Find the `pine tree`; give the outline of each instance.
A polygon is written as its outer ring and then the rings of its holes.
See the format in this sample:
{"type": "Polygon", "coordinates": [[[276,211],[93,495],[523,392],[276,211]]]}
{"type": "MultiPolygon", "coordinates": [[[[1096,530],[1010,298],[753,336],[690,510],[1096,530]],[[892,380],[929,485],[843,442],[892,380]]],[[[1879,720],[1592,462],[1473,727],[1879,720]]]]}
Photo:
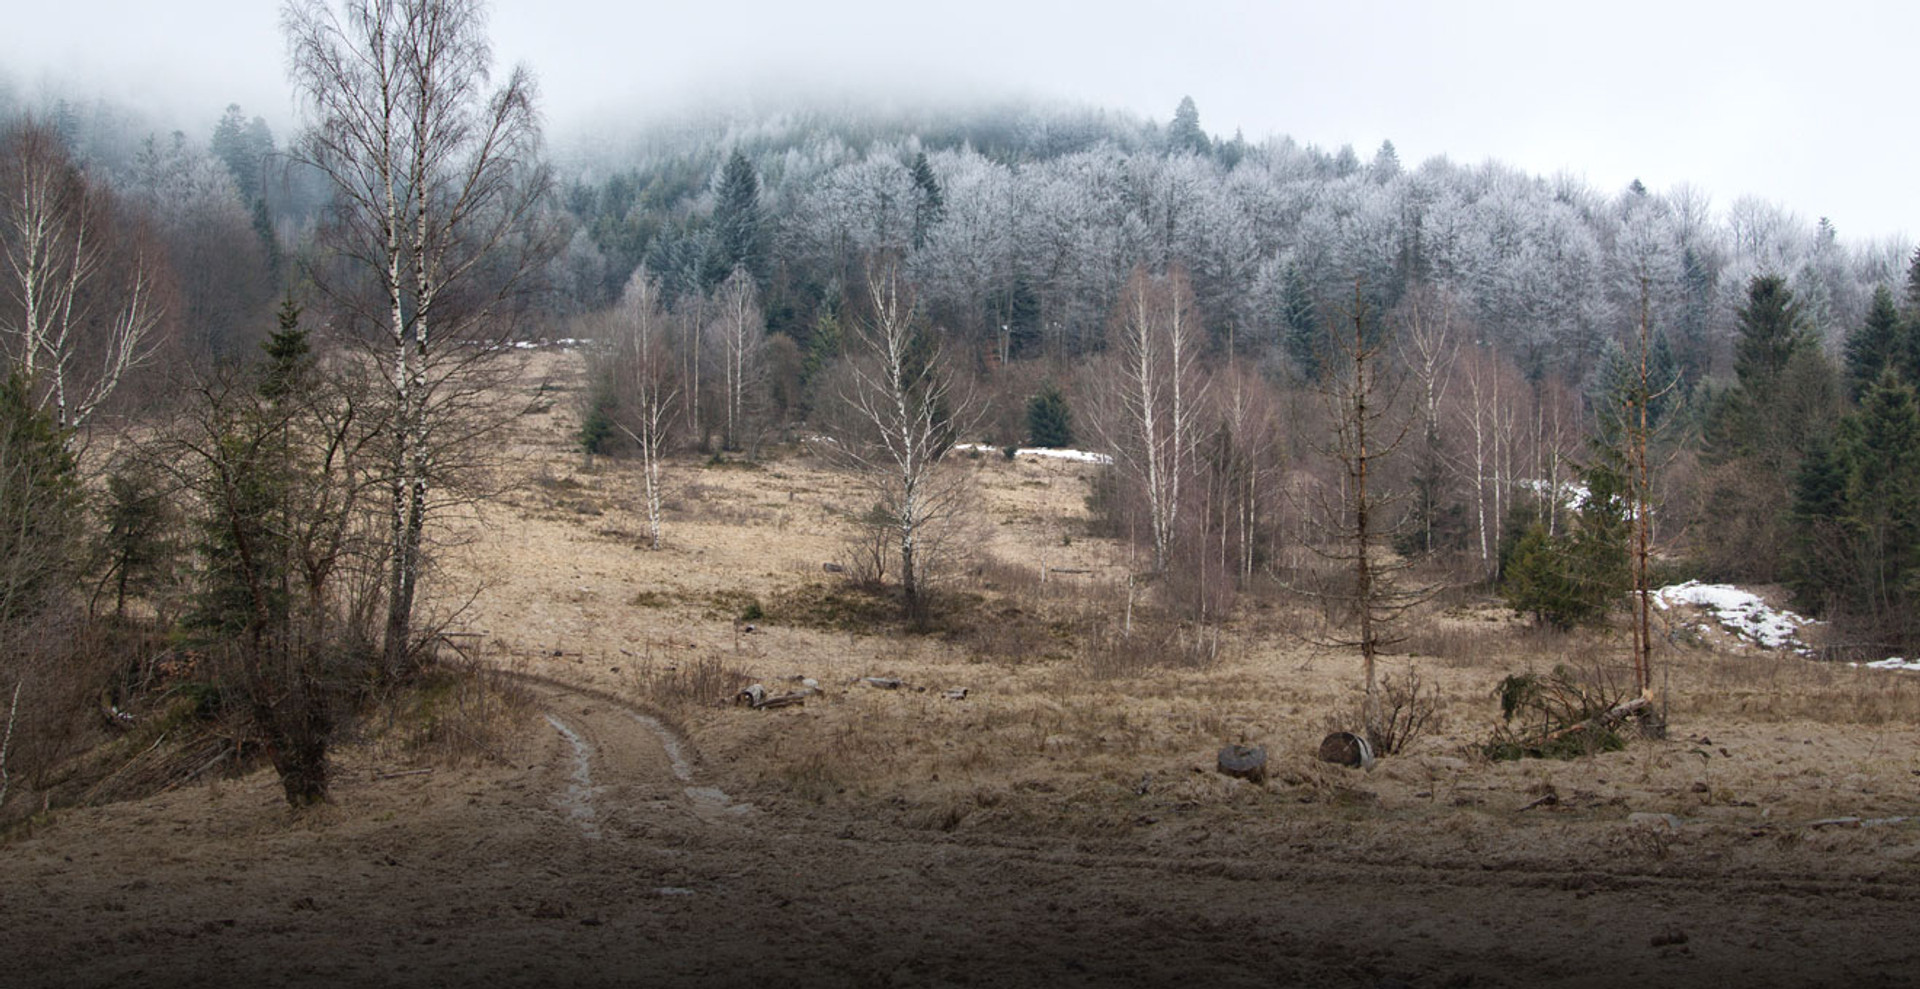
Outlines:
{"type": "Polygon", "coordinates": [[[264,398],[275,400],[300,389],[310,369],[310,346],[307,332],[299,323],[303,310],[289,291],[283,300],[277,316],[277,328],[262,345],[266,358],[260,390],[264,398]]]}
{"type": "Polygon", "coordinates": [[[1847,464],[1828,438],[1817,437],[1808,447],[1795,474],[1790,551],[1784,576],[1798,607],[1818,616],[1827,614],[1836,597],[1840,596],[1850,577],[1844,560],[1847,537],[1847,464]]]}
{"type": "Polygon", "coordinates": [[[1072,412],[1065,398],[1055,383],[1048,381],[1040,392],[1032,397],[1027,406],[1028,442],[1035,447],[1064,448],[1073,445],[1072,412]]]}
{"type": "Polygon", "coordinates": [[[1735,347],[1735,370],[1742,387],[1757,395],[1764,393],[1777,384],[1793,356],[1814,346],[1814,340],[1808,328],[1800,305],[1782,277],[1775,275],[1754,276],[1749,285],[1748,303],[1737,311],[1740,335],[1735,347]]]}
{"type": "Polygon", "coordinates": [[[1211,143],[1201,127],[1196,104],[1190,96],[1183,96],[1167,129],[1167,145],[1170,153],[1190,153],[1205,156],[1211,153],[1211,143]]]}
{"type": "Polygon", "coordinates": [[[1289,262],[1284,272],[1281,303],[1284,347],[1296,370],[1308,382],[1318,382],[1323,368],[1324,338],[1304,274],[1297,264],[1289,262]]]}
{"type": "MultiPolygon", "coordinates": [[[[1901,343],[1901,321],[1892,294],[1885,285],[1876,286],[1865,322],[1847,336],[1844,353],[1848,397],[1858,403],[1887,367],[1899,367],[1905,356],[1899,352],[1901,343]]],[[[1906,371],[1910,381],[1915,380],[1909,367],[1906,371]]]]}
{"type": "Polygon", "coordinates": [[[702,276],[706,287],[710,288],[725,280],[736,267],[744,268],[756,281],[765,278],[766,260],[761,228],[763,219],[759,199],[759,182],[755,170],[743,152],[736,148],[730,156],[723,170],[712,216],[711,231],[702,276]]]}
{"type": "Polygon", "coordinates": [[[77,460],[68,447],[69,432],[60,428],[50,413],[39,408],[28,380],[16,371],[0,381],[0,628],[7,628],[51,603],[52,598],[64,591],[77,563],[78,526],[83,496],[77,474],[77,460]]]}
{"type": "Polygon", "coordinates": [[[1864,397],[1859,411],[1843,433],[1842,445],[1848,466],[1847,489],[1848,516],[1859,537],[1852,606],[1871,622],[1871,633],[1880,645],[1904,650],[1912,638],[1913,578],[1920,573],[1920,407],[1913,387],[1886,371],[1864,397]]]}
{"type": "Polygon", "coordinates": [[[924,247],[927,235],[944,216],[945,210],[943,193],[923,151],[916,156],[911,172],[917,195],[913,216],[913,248],[918,251],[924,247]]]}

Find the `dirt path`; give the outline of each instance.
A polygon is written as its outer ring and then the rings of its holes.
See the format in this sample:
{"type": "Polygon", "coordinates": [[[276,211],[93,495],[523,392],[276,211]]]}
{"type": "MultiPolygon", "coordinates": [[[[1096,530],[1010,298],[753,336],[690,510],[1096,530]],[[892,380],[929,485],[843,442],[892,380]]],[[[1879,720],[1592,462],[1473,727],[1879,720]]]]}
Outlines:
{"type": "Polygon", "coordinates": [[[268,778],[67,815],[42,833],[10,846],[0,864],[7,986],[103,985],[1291,985],[1912,985],[1920,954],[1912,935],[1919,891],[1900,877],[1717,877],[1659,867],[1603,869],[1434,862],[1422,854],[1326,855],[1342,836],[1325,821],[1295,830],[1288,844],[1269,826],[1253,837],[1152,828],[1095,840],[931,831],[829,814],[771,814],[726,796],[673,734],[640,712],[603,696],[543,680],[536,687],[543,713],[526,767],[378,780],[352,766],[341,778],[339,807],[290,819],[268,778]]]}

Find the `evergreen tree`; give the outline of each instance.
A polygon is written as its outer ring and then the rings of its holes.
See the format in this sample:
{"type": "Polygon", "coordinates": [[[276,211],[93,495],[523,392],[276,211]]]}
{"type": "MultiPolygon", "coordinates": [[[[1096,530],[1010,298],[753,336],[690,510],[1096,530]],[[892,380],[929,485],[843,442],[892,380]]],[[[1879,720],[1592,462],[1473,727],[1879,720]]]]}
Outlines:
{"type": "Polygon", "coordinates": [[[1795,299],[1784,278],[1776,275],[1754,276],[1749,285],[1747,304],[1738,310],[1739,334],[1735,347],[1735,370],[1742,387],[1754,395],[1764,394],[1778,383],[1794,354],[1813,348],[1816,342],[1807,326],[1801,306],[1795,299]]]}
{"type": "Polygon", "coordinates": [[[1839,452],[1825,436],[1816,438],[1809,446],[1795,474],[1791,535],[1792,542],[1785,577],[1797,606],[1815,615],[1825,615],[1850,578],[1845,562],[1847,535],[1847,466],[1839,452]]]}
{"type": "Polygon", "coordinates": [[[924,247],[927,235],[944,216],[945,210],[943,193],[923,151],[916,156],[911,172],[917,195],[913,216],[913,247],[917,251],[924,247]]]}
{"type": "MultiPolygon", "coordinates": [[[[1885,285],[1876,286],[1865,321],[1847,336],[1844,350],[1847,390],[1850,399],[1858,403],[1887,367],[1899,367],[1906,355],[1901,353],[1901,321],[1892,294],[1885,285]]],[[[1916,380],[1908,367],[1907,372],[1909,381],[1916,380]]]]}
{"type": "Polygon", "coordinates": [[[1848,517],[1860,540],[1855,562],[1853,609],[1871,622],[1872,635],[1880,645],[1903,650],[1911,643],[1913,600],[1917,590],[1913,578],[1920,573],[1920,407],[1913,387],[1885,371],[1867,393],[1857,414],[1843,432],[1842,447],[1848,468],[1847,489],[1848,517]]]}
{"type": "Polygon", "coordinates": [[[1908,314],[1910,319],[1920,319],[1920,248],[1916,248],[1909,266],[1906,289],[1908,314]]]}
{"type": "Polygon", "coordinates": [[[762,235],[762,214],[759,199],[759,180],[753,167],[743,152],[735,148],[724,167],[715,200],[703,273],[704,285],[709,288],[725,280],[737,266],[743,268],[757,281],[764,279],[766,272],[765,246],[762,235]]]}
{"type": "Polygon", "coordinates": [[[1568,532],[1553,537],[1536,521],[1503,553],[1500,594],[1514,610],[1531,616],[1539,623],[1563,629],[1603,620],[1612,604],[1630,589],[1628,486],[1626,476],[1603,459],[1581,472],[1587,491],[1568,532]]]}
{"type": "Polygon", "coordinates": [[[1040,392],[1031,398],[1027,406],[1028,443],[1037,447],[1064,448],[1072,446],[1074,439],[1071,410],[1064,396],[1055,383],[1048,381],[1040,392]]]}
{"type": "Polygon", "coordinates": [[[78,522],[83,501],[75,456],[68,448],[69,433],[58,426],[51,414],[39,408],[28,380],[16,371],[0,381],[0,628],[12,628],[17,622],[40,611],[65,590],[77,564],[78,522]]]}
{"type": "Polygon", "coordinates": [[[277,400],[302,388],[310,371],[310,347],[307,331],[299,325],[303,309],[289,292],[284,298],[277,314],[277,328],[262,345],[266,358],[262,370],[261,396],[270,400],[277,400]]]}
{"type": "Polygon", "coordinates": [[[1211,152],[1211,142],[1201,127],[1196,104],[1190,96],[1183,96],[1167,129],[1167,146],[1170,153],[1190,153],[1205,156],[1211,152]]]}
{"type": "Polygon", "coordinates": [[[1305,276],[1298,264],[1289,262],[1285,270],[1281,297],[1283,344],[1286,352],[1299,374],[1310,383],[1320,380],[1323,363],[1324,339],[1305,276]]]}

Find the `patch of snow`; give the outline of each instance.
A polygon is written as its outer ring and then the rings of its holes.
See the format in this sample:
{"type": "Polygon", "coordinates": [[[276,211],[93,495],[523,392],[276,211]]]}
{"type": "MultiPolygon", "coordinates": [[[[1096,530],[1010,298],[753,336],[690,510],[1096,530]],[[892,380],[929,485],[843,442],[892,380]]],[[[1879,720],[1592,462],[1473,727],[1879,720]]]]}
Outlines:
{"type": "Polygon", "coordinates": [[[1803,655],[1811,653],[1797,634],[1813,621],[1790,611],[1771,609],[1758,596],[1733,586],[1689,581],[1682,584],[1668,586],[1655,592],[1655,604],[1664,611],[1681,604],[1699,607],[1709,612],[1721,628],[1741,639],[1768,649],[1790,649],[1803,655]]]}
{"type": "MultiPolygon", "coordinates": [[[[1590,495],[1590,490],[1585,484],[1571,481],[1563,481],[1558,484],[1558,496],[1556,500],[1562,507],[1576,512],[1583,506],[1590,495]]],[[[1543,479],[1526,479],[1518,482],[1519,486],[1537,495],[1546,495],[1550,488],[1550,483],[1543,479]]]]}
{"type": "Polygon", "coordinates": [[[1849,664],[1856,666],[1863,666],[1874,669],[1909,671],[1915,671],[1920,672],[1920,661],[1907,660],[1901,657],[1893,657],[1872,662],[1849,664]]]}
{"type": "MultiPolygon", "coordinates": [[[[1106,454],[1095,452],[1060,448],[1022,447],[1015,450],[1015,458],[1023,456],[1105,465],[1113,463],[1112,457],[1106,454]]],[[[992,453],[996,454],[1003,453],[1002,449],[991,445],[974,443],[955,444],[955,449],[965,452],[992,453]]]]}

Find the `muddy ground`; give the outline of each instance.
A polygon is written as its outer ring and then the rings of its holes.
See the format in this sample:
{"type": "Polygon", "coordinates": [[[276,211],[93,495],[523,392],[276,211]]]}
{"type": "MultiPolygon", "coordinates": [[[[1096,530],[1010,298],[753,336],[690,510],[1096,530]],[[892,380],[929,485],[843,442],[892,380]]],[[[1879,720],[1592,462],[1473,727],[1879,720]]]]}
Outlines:
{"type": "Polygon", "coordinates": [[[845,557],[845,512],[860,508],[860,493],[795,453],[757,469],[680,467],[665,550],[641,550],[631,469],[582,463],[565,448],[572,413],[564,398],[502,436],[518,454],[504,494],[464,527],[445,581],[479,596],[442,596],[463,651],[511,676],[522,702],[502,739],[473,759],[436,759],[387,742],[369,725],[340,754],[332,805],[292,814],[270,772],[197,782],[142,799],[56,811],[14,829],[0,851],[0,985],[750,985],[1905,986],[1920,982],[1920,693],[1911,675],[1825,666],[1694,635],[1664,651],[1673,735],[1572,762],[1489,763],[1475,752],[1499,718],[1489,687],[1508,671],[1604,654],[1599,645],[1540,640],[1484,602],[1454,601],[1430,616],[1423,652],[1389,665],[1418,671],[1440,691],[1442,724],[1407,752],[1365,771],[1317,763],[1313,745],[1353,699],[1357,660],[1311,644],[1302,615],[1250,608],[1204,662],[1115,667],[1092,646],[1124,601],[1125,549],[1084,534],[1085,464],[981,459],[975,537],[985,560],[949,586],[965,603],[944,634],[912,635],[866,626],[819,564],[845,557]],[[821,686],[805,705],[759,712],[715,704],[700,691],[747,681],[792,690],[804,676],[821,686]],[[1214,750],[1240,740],[1268,747],[1274,772],[1263,786],[1212,773],[1214,750]],[[901,679],[898,690],[865,685],[867,675],[901,679]]]}

